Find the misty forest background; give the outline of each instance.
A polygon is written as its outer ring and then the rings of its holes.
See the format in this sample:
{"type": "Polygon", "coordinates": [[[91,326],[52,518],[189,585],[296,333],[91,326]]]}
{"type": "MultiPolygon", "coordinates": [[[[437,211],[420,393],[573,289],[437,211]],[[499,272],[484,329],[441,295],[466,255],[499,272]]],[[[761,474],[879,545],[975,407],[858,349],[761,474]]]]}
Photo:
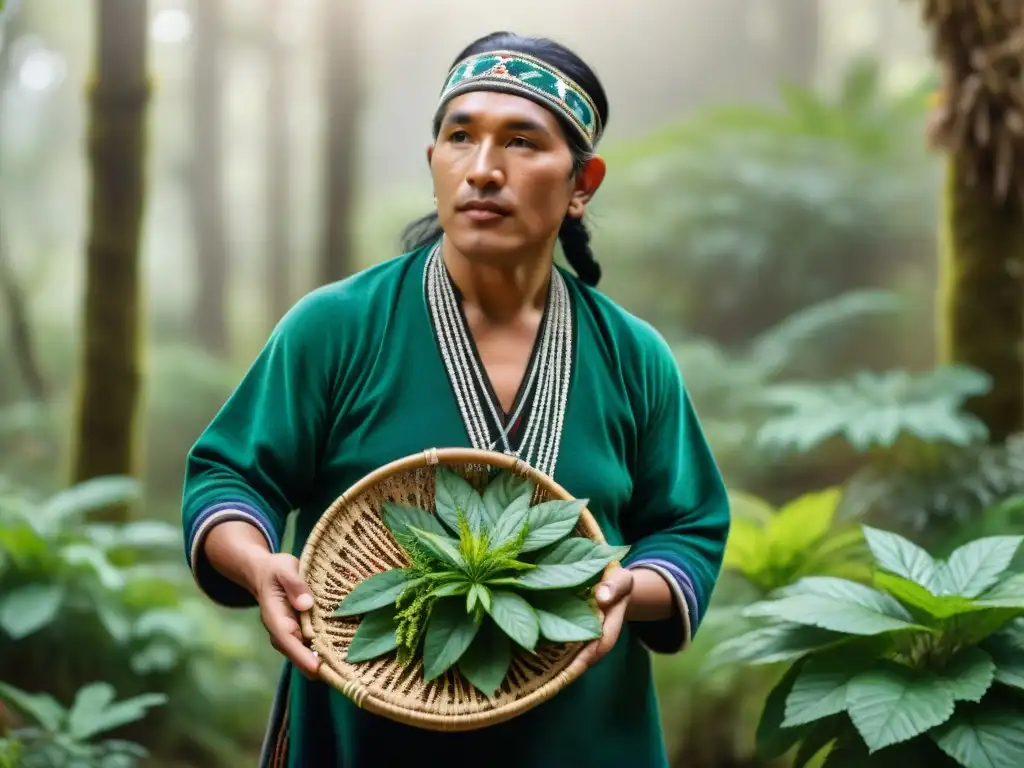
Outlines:
{"type": "Polygon", "coordinates": [[[0,735],[34,721],[38,743],[78,749],[84,765],[127,765],[146,748],[145,765],[202,767],[253,765],[280,664],[254,611],[216,609],[198,593],[184,564],[178,510],[184,457],[286,309],[306,291],[398,254],[399,229],[431,206],[425,149],[434,100],[451,59],[470,39],[500,28],[549,35],[572,46],[597,69],[611,97],[611,124],[602,147],[610,172],[590,216],[606,293],[657,326],[671,342],[732,494],[737,524],[713,607],[689,652],[655,660],[665,732],[674,765],[696,768],[789,765],[755,755],[755,728],[777,668],[703,664],[709,651],[735,633],[736,609],[803,574],[855,572],[848,536],[860,521],[899,532],[938,556],[981,534],[1024,532],[1024,441],[1022,228],[1016,172],[970,185],[957,170],[966,145],[943,152],[930,140],[942,74],[919,3],[896,0],[731,0],[642,3],[522,0],[507,8],[455,0],[352,0],[5,0],[0,22],[0,666],[0,735]],[[789,528],[770,527],[785,507],[789,528]]]}

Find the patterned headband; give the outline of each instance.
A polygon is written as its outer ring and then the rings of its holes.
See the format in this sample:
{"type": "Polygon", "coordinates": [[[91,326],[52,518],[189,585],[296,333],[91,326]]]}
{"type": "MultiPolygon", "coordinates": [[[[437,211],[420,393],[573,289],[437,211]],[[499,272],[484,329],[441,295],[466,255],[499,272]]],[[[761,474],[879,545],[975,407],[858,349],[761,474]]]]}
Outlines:
{"type": "Polygon", "coordinates": [[[602,128],[596,107],[586,91],[556,68],[534,57],[519,52],[502,50],[473,55],[460,62],[450,71],[439,100],[439,110],[452,98],[463,93],[478,90],[494,90],[527,97],[551,109],[560,116],[564,117],[577,132],[588,148],[593,149],[600,138],[602,128]]]}

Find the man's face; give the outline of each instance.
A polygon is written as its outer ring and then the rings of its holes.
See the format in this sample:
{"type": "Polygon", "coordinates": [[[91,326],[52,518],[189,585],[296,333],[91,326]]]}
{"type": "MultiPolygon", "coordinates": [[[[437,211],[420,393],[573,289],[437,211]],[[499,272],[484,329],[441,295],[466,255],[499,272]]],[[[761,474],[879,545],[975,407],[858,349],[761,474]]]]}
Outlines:
{"type": "Polygon", "coordinates": [[[448,104],[437,139],[429,154],[440,225],[456,249],[467,257],[498,264],[514,263],[517,256],[552,246],[573,198],[576,185],[572,176],[573,157],[561,127],[552,112],[527,99],[503,93],[481,91],[459,95],[448,104]]]}

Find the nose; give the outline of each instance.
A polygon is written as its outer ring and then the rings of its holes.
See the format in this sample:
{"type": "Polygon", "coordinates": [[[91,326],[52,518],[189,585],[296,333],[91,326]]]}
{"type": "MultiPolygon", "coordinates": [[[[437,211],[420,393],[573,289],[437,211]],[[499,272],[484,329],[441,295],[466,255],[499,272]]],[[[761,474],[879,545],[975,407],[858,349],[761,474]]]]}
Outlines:
{"type": "Polygon", "coordinates": [[[485,189],[489,187],[502,187],[505,182],[505,173],[500,161],[500,154],[489,141],[479,144],[470,162],[466,177],[466,182],[476,189],[485,189]]]}

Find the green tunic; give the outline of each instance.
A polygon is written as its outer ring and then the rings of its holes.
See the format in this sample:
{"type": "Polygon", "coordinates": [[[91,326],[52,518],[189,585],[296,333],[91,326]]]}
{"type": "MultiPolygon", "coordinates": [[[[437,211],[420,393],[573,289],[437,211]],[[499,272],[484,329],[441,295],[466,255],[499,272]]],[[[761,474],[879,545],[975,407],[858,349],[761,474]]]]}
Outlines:
{"type": "MultiPolygon", "coordinates": [[[[666,621],[628,624],[608,656],[548,702],[507,723],[463,735],[434,733],[398,724],[366,712],[321,683],[311,683],[287,666],[287,766],[432,766],[521,764],[534,768],[622,766],[656,768],[667,765],[651,672],[650,651],[669,653],[684,649],[701,621],[719,572],[730,517],[725,489],[668,346],[653,328],[564,271],[569,286],[575,329],[572,374],[555,479],[576,497],[585,497],[610,543],[632,545],[625,566],[650,566],[669,579],[678,600],[678,616],[666,621]]],[[[388,261],[307,295],[286,315],[238,387],[189,453],[183,497],[183,518],[187,557],[199,584],[212,599],[227,606],[252,606],[250,595],[215,572],[203,558],[200,544],[212,526],[223,519],[241,518],[261,527],[271,547],[277,550],[287,514],[297,510],[295,550],[297,556],[320,514],[348,487],[385,463],[429,448],[470,445],[432,329],[423,290],[424,248],[388,261]]]]}

